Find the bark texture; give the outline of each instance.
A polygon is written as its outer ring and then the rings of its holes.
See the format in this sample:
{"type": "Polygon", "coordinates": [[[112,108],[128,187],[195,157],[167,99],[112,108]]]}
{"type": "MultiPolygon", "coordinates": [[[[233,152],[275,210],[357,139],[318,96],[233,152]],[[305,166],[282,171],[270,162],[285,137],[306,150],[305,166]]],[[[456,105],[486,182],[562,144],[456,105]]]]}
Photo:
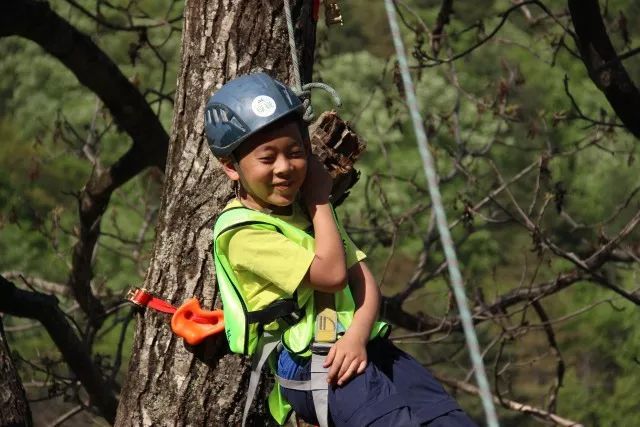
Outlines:
{"type": "MultiPolygon", "coordinates": [[[[291,82],[291,63],[282,1],[238,1],[194,0],[186,3],[182,47],[181,68],[178,79],[173,124],[166,170],[166,179],[153,258],[143,286],[176,304],[196,295],[206,308],[218,303],[212,257],[212,228],[215,218],[231,195],[230,185],[210,152],[203,134],[203,111],[207,97],[225,81],[240,74],[264,70],[284,81],[291,82]]],[[[238,425],[241,420],[249,371],[247,361],[241,356],[229,354],[224,336],[212,340],[201,348],[187,349],[181,340],[172,335],[167,317],[146,311],[138,320],[128,379],[121,395],[116,425],[238,425]]],[[[302,58],[313,58],[315,26],[310,17],[311,1],[292,2],[299,49],[306,51],[302,58]]],[[[249,421],[251,425],[266,425],[269,418],[261,398],[249,421]]],[[[303,68],[303,79],[309,79],[312,65],[307,62],[303,68]]]]}
{"type": "Polygon", "coordinates": [[[31,426],[32,422],[31,415],[23,386],[10,356],[10,352],[4,331],[1,316],[0,318],[0,426],[31,426]]]}

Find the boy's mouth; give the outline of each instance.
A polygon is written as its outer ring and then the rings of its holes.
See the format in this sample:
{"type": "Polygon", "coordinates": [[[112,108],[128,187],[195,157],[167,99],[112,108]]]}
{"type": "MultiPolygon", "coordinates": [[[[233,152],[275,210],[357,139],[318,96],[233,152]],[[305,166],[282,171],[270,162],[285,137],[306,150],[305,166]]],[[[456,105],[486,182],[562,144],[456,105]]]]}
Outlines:
{"type": "Polygon", "coordinates": [[[292,186],[292,181],[288,180],[290,181],[283,181],[276,183],[273,184],[273,187],[277,189],[287,189],[292,186]]]}

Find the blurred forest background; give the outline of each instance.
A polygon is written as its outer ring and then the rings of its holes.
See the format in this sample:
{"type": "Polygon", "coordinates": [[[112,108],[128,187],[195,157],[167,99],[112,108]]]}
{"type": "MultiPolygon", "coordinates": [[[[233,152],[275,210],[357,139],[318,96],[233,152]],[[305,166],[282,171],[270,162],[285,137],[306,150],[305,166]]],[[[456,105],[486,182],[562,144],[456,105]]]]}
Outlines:
{"type": "MultiPolygon", "coordinates": [[[[570,33],[573,25],[565,2],[403,0],[397,2],[423,115],[440,175],[442,192],[494,394],[504,401],[498,407],[502,426],[555,424],[510,407],[508,401],[523,403],[589,426],[634,426],[640,414],[640,313],[639,309],[640,235],[634,229],[639,209],[640,170],[637,139],[625,129],[600,90],[591,81],[570,33]],[[454,6],[447,23],[442,20],[443,2],[454,6]]],[[[131,142],[97,96],[81,84],[69,70],[34,43],[18,37],[2,37],[0,47],[0,274],[17,286],[55,295],[107,379],[121,386],[131,347],[134,316],[122,299],[128,288],[143,281],[151,251],[163,177],[159,168],[149,168],[114,192],[104,215],[93,258],[91,287],[105,307],[104,322],[93,331],[68,287],[73,252],[80,232],[78,206],[82,190],[93,173],[121,158],[131,142]]],[[[339,211],[354,240],[367,254],[386,299],[381,314],[397,325],[393,338],[431,368],[479,424],[483,421],[481,406],[471,387],[473,379],[431,214],[429,200],[395,61],[395,56],[382,3],[363,0],[341,1],[344,27],[319,25],[314,78],[335,86],[344,101],[339,113],[368,141],[367,152],[358,164],[362,177],[339,211]]],[[[140,90],[166,130],[170,128],[180,45],[182,2],[167,0],[50,0],[51,9],[93,40],[117,64],[123,75],[140,90]]],[[[11,353],[31,403],[35,424],[60,423],[68,425],[105,422],[84,408],[85,395],[40,322],[4,314],[2,321],[11,353]]],[[[640,45],[640,2],[613,0],[599,2],[608,33],[619,54],[640,45]]],[[[624,67],[639,84],[640,56],[625,58],[624,67]]],[[[331,108],[330,101],[319,94],[313,99],[316,111],[331,108]]]]}

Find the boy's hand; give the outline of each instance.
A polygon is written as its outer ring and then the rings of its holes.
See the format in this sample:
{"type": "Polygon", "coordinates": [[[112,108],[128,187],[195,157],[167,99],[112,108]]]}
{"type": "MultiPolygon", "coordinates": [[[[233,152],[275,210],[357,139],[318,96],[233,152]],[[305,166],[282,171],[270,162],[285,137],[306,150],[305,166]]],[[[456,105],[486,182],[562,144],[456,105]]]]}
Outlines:
{"type": "Polygon", "coordinates": [[[331,348],[327,356],[323,365],[325,368],[330,367],[327,378],[327,382],[341,386],[347,382],[350,378],[363,372],[367,365],[366,338],[364,341],[355,334],[350,334],[348,330],[344,336],[335,343],[331,348]]]}
{"type": "Polygon", "coordinates": [[[310,155],[308,158],[307,169],[307,174],[301,189],[301,193],[306,206],[310,208],[318,204],[324,204],[328,202],[333,185],[333,181],[330,175],[320,161],[315,155],[310,155]]]}

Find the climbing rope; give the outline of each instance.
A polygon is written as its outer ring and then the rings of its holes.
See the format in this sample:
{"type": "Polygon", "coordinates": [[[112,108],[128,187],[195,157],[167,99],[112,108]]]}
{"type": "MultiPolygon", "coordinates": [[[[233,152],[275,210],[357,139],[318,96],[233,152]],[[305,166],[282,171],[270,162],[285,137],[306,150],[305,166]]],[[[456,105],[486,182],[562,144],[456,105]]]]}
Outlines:
{"type": "Polygon", "coordinates": [[[428,141],[420,115],[414,88],[409,71],[408,63],[392,0],[384,0],[389,24],[398,60],[407,102],[409,108],[424,171],[427,178],[429,191],[435,215],[441,242],[446,258],[451,283],[459,311],[468,348],[486,417],[487,425],[491,427],[499,427],[498,420],[489,387],[480,350],[471,315],[467,305],[465,293],[455,251],[442,202],[433,160],[429,150],[428,141]]]}
{"type": "Polygon", "coordinates": [[[337,92],[330,86],[324,83],[317,82],[313,82],[302,85],[301,80],[299,62],[297,54],[297,48],[295,43],[293,23],[291,13],[290,3],[289,0],[284,0],[284,9],[287,26],[291,57],[293,70],[294,90],[295,94],[302,99],[305,110],[303,118],[307,123],[311,123],[314,118],[314,111],[310,99],[311,89],[322,89],[330,94],[337,108],[341,106],[341,100],[337,92]]]}
{"type": "Polygon", "coordinates": [[[291,13],[291,9],[289,0],[284,0],[284,9],[288,32],[288,38],[290,46],[291,59],[292,59],[293,72],[294,88],[297,92],[302,90],[301,79],[299,69],[299,63],[297,55],[297,50],[295,42],[294,33],[293,23],[291,13]]]}

